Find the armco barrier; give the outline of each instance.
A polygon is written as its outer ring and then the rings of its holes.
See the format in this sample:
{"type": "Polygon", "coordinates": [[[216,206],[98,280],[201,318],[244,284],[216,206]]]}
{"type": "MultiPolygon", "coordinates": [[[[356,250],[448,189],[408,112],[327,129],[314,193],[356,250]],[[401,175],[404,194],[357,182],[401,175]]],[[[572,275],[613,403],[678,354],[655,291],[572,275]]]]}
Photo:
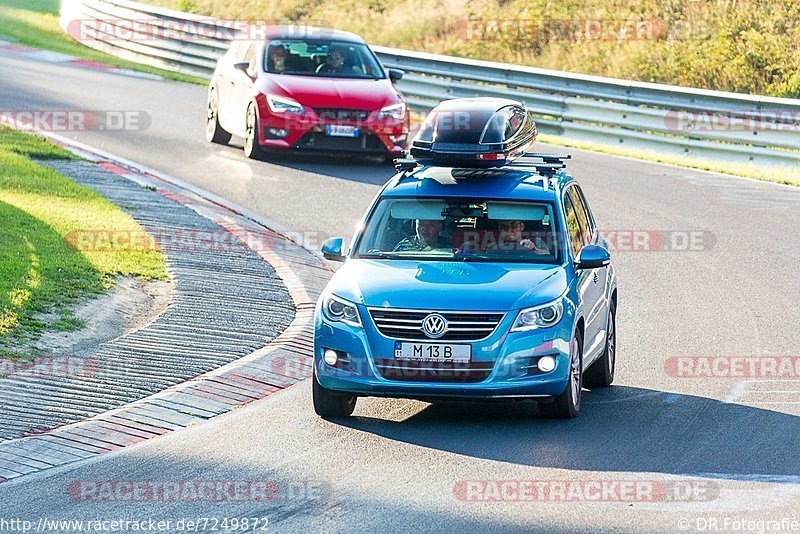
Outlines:
{"type": "MultiPolygon", "coordinates": [[[[800,165],[800,100],[745,95],[615,79],[380,47],[373,48],[385,66],[403,69],[407,73],[398,85],[413,108],[423,111],[448,98],[483,96],[505,97],[523,101],[536,114],[540,131],[597,143],[652,150],[723,161],[790,167],[800,165]]],[[[125,0],[62,0],[61,25],[69,33],[91,47],[144,64],[202,77],[210,77],[216,61],[237,36],[235,24],[125,0]],[[126,36],[134,24],[161,30],[144,39],[126,36]]]]}

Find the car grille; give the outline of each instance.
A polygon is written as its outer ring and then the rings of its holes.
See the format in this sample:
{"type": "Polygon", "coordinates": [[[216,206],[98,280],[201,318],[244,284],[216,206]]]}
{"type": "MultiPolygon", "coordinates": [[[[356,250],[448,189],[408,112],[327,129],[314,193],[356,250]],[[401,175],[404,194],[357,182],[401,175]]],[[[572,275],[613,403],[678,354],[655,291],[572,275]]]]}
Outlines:
{"type": "Polygon", "coordinates": [[[422,331],[422,322],[432,311],[386,309],[371,308],[369,312],[380,333],[390,338],[410,340],[437,341],[476,341],[489,337],[504,317],[504,313],[480,312],[435,312],[444,317],[448,324],[447,331],[443,336],[436,338],[430,338],[422,331]]]}
{"type": "Polygon", "coordinates": [[[492,373],[493,362],[482,362],[460,363],[404,361],[393,359],[375,359],[375,365],[383,378],[394,380],[417,382],[444,382],[463,383],[480,382],[484,380],[492,373]]]}
{"type": "Polygon", "coordinates": [[[353,138],[330,136],[317,132],[308,132],[294,146],[298,149],[327,151],[358,152],[377,153],[381,154],[387,152],[386,148],[376,135],[369,133],[361,133],[359,137],[353,138]]]}
{"type": "Polygon", "coordinates": [[[326,122],[361,122],[366,121],[370,113],[368,110],[347,109],[331,108],[314,108],[315,111],[322,120],[326,122]]]}

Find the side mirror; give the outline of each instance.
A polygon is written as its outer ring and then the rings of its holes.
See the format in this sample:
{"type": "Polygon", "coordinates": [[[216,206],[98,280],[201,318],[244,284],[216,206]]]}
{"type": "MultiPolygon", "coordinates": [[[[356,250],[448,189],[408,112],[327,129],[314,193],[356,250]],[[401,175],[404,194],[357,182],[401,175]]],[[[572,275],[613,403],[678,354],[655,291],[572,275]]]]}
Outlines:
{"type": "Polygon", "coordinates": [[[389,70],[388,68],[388,74],[390,79],[392,83],[396,83],[400,80],[401,80],[404,75],[405,74],[403,70],[390,68],[389,70]]]}
{"type": "Polygon", "coordinates": [[[596,269],[609,265],[611,260],[609,251],[602,247],[595,245],[585,245],[580,253],[578,263],[577,261],[576,269],[596,269]]]}
{"type": "Polygon", "coordinates": [[[249,75],[248,71],[250,66],[249,62],[245,61],[243,62],[238,62],[233,65],[236,70],[239,70],[249,75]]]}
{"type": "Polygon", "coordinates": [[[343,254],[343,246],[344,240],[340,237],[333,237],[325,241],[322,246],[321,250],[324,258],[333,261],[342,262],[346,260],[343,254]]]}

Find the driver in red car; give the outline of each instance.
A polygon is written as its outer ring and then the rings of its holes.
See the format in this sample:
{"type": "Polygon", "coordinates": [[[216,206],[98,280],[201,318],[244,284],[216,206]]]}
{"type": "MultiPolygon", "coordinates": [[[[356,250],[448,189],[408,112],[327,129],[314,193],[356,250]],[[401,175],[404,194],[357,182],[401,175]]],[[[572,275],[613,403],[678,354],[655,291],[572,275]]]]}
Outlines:
{"type": "Polygon", "coordinates": [[[316,72],[319,74],[334,74],[346,71],[345,62],[345,51],[339,47],[331,47],[328,51],[325,62],[318,67],[316,72]]]}

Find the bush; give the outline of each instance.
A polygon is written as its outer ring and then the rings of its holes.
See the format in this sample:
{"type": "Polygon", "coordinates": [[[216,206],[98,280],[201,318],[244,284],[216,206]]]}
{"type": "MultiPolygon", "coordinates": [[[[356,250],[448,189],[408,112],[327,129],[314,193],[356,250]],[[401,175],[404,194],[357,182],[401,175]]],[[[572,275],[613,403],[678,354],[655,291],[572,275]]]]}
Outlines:
{"type": "Polygon", "coordinates": [[[800,3],[757,0],[563,0],[555,3],[548,0],[387,0],[275,0],[268,3],[262,0],[148,0],[155,3],[225,18],[237,18],[304,21],[325,24],[359,33],[371,43],[459,56],[592,74],[738,92],[784,96],[800,96],[800,3]],[[514,16],[516,27],[529,28],[546,23],[536,31],[528,32],[491,29],[491,21],[514,16]],[[582,31],[596,21],[609,32],[599,39],[582,31]],[[483,21],[474,25],[488,31],[469,37],[466,20],[483,21]],[[622,38],[613,38],[610,29],[629,30],[622,38]]]}

